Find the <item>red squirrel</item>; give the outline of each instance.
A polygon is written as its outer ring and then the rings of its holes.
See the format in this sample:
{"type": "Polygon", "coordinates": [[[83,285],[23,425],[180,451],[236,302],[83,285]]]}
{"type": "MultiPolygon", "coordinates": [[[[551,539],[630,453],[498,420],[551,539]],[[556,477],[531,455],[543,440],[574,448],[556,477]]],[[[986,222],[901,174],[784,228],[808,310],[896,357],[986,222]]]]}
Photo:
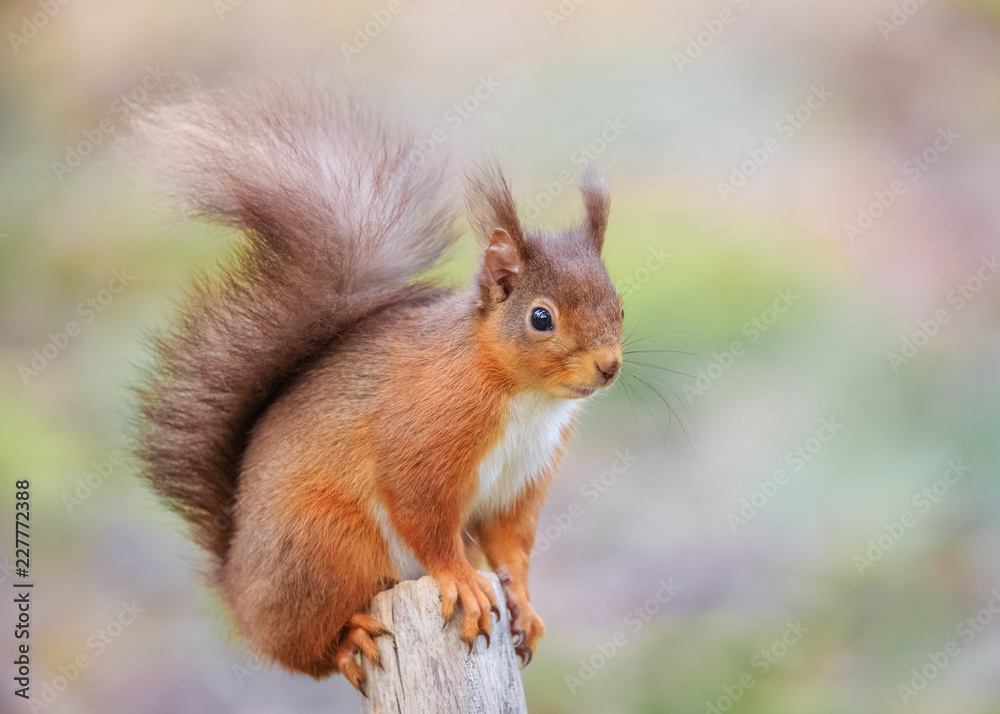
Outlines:
{"type": "Polygon", "coordinates": [[[298,87],[262,82],[234,89],[193,91],[180,101],[154,107],[138,121],[127,148],[162,180],[169,194],[193,215],[241,229],[242,243],[215,275],[192,288],[171,329],[153,338],[155,359],[140,390],[141,456],[152,489],[187,520],[193,540],[210,555],[211,581],[227,605],[240,636],[265,659],[320,679],[337,671],[364,692],[359,655],[378,663],[375,639],[388,631],[365,611],[374,595],[401,580],[431,574],[439,586],[443,618],[461,616],[460,638],[471,646],[479,635],[489,636],[498,604],[490,583],[476,570],[489,566],[504,583],[517,653],[527,665],[545,628],[527,595],[529,561],[541,504],[566,448],[581,401],[613,383],[622,362],[622,305],[601,258],[610,205],[608,190],[595,170],[585,170],[580,185],[585,211],[583,223],[554,233],[522,227],[507,179],[490,163],[467,178],[466,206],[478,243],[478,269],[470,287],[454,292],[419,279],[461,235],[443,164],[417,152],[415,141],[375,111],[320,86],[298,87]]]}

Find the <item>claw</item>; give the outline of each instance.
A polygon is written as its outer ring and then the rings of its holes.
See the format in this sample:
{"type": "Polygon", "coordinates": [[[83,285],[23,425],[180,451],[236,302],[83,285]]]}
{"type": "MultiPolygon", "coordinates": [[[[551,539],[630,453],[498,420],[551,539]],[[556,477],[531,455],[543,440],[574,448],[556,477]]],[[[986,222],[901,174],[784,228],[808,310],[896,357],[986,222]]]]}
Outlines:
{"type": "Polygon", "coordinates": [[[525,649],[523,650],[516,650],[517,655],[521,662],[521,667],[526,668],[532,659],[533,655],[532,651],[529,649],[525,649]]]}
{"type": "Polygon", "coordinates": [[[374,618],[362,613],[355,613],[338,637],[335,647],[335,660],[338,669],[343,675],[363,696],[368,697],[365,676],[358,659],[367,660],[381,668],[385,667],[374,639],[390,633],[384,625],[374,618]]]}
{"type": "Polygon", "coordinates": [[[526,636],[526,632],[523,630],[516,630],[513,634],[513,644],[515,648],[520,647],[524,643],[526,636]]]}
{"type": "Polygon", "coordinates": [[[484,636],[486,642],[486,646],[487,650],[489,648],[491,639],[490,638],[490,634],[484,631],[480,633],[484,636]]]}
{"type": "Polygon", "coordinates": [[[491,604],[491,613],[495,614],[498,623],[501,619],[501,613],[497,604],[491,604]]]}
{"type": "Polygon", "coordinates": [[[468,645],[468,655],[471,656],[473,650],[474,644],[474,642],[469,642],[468,645]]]}

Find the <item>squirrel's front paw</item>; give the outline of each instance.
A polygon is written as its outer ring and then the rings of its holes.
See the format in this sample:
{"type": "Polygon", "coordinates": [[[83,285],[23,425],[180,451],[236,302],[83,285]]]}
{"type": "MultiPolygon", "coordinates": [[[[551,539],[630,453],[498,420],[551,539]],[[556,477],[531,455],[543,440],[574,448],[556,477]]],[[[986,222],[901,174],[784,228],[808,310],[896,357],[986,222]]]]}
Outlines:
{"type": "Polygon", "coordinates": [[[457,571],[447,571],[435,574],[441,597],[443,619],[448,622],[454,613],[456,604],[461,604],[463,616],[460,632],[461,639],[468,644],[470,654],[477,637],[481,634],[485,637],[487,646],[489,645],[493,613],[500,614],[495,593],[490,582],[470,566],[457,571]]]}
{"type": "Polygon", "coordinates": [[[510,573],[504,568],[499,568],[498,575],[502,585],[510,614],[510,625],[515,651],[521,661],[523,667],[528,665],[532,658],[539,639],[544,635],[545,627],[543,620],[538,616],[531,605],[524,588],[514,586],[510,573]]]}

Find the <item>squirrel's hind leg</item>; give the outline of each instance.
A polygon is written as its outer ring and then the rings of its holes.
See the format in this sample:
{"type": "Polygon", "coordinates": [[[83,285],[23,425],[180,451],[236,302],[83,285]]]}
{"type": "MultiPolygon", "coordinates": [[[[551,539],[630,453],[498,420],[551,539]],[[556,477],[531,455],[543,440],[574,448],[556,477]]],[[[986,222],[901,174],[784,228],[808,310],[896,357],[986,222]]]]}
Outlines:
{"type": "Polygon", "coordinates": [[[391,634],[382,622],[362,612],[358,612],[351,617],[341,634],[336,647],[336,663],[338,671],[357,689],[367,697],[365,675],[357,659],[358,655],[364,657],[381,668],[381,658],[374,638],[391,634]]]}
{"type": "Polygon", "coordinates": [[[371,640],[388,630],[379,622],[363,614],[374,595],[392,584],[394,572],[379,528],[356,502],[346,502],[331,486],[304,479],[294,489],[288,488],[275,499],[264,489],[246,489],[243,510],[222,579],[222,591],[230,605],[238,630],[262,655],[289,670],[303,673],[318,679],[340,672],[359,689],[360,669],[354,660],[357,653],[370,658],[377,650],[371,640]]]}

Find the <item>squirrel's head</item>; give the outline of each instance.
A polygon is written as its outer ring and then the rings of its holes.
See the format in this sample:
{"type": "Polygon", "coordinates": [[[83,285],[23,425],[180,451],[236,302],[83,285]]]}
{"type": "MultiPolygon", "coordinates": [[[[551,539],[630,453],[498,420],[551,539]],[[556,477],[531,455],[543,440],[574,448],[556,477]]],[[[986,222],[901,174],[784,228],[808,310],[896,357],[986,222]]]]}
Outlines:
{"type": "Polygon", "coordinates": [[[471,221],[480,239],[481,252],[478,286],[480,297],[480,330],[523,388],[537,389],[561,398],[582,398],[612,383],[622,363],[623,312],[621,300],[609,278],[601,257],[610,204],[607,187],[594,168],[585,169],[580,186],[585,209],[584,221],[578,226],[557,232],[522,230],[508,183],[497,167],[491,165],[470,179],[468,202],[471,221]]]}

